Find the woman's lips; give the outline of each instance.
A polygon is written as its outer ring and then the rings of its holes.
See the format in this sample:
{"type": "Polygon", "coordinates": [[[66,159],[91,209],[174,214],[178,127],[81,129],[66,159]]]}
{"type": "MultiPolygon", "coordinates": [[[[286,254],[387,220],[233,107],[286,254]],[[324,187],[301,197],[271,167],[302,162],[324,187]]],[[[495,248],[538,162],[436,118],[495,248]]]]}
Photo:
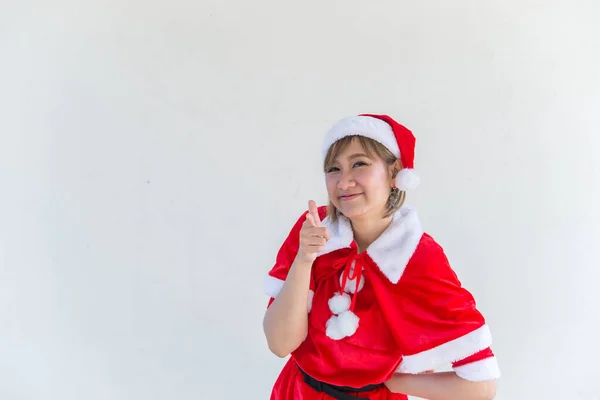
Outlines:
{"type": "Polygon", "coordinates": [[[344,201],[351,200],[361,195],[363,193],[356,193],[358,194],[354,194],[344,195],[340,196],[339,199],[344,201]]]}

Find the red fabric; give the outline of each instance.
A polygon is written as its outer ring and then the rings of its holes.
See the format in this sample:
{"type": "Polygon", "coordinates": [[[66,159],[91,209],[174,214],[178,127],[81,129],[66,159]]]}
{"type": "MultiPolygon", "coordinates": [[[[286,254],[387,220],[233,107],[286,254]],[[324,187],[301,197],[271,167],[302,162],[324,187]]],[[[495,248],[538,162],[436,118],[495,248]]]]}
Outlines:
{"type": "MultiPolygon", "coordinates": [[[[274,385],[270,400],[304,400],[308,399],[313,400],[335,400],[334,398],[324,393],[320,393],[316,391],[311,387],[304,383],[303,377],[299,371],[293,358],[290,358],[282,370],[274,385]]],[[[356,397],[368,398],[372,400],[408,400],[407,396],[403,394],[397,394],[391,393],[386,387],[382,387],[375,390],[350,395],[356,397]]]]}
{"type": "Polygon", "coordinates": [[[490,347],[487,348],[472,355],[456,362],[452,363],[452,367],[455,368],[469,364],[474,362],[481,361],[488,358],[494,357],[494,353],[490,347]]]}
{"type": "MultiPolygon", "coordinates": [[[[372,281],[379,303],[385,314],[387,323],[400,347],[404,356],[413,355],[436,347],[461,337],[483,326],[486,321],[477,309],[474,298],[461,284],[451,267],[441,247],[428,235],[424,234],[417,250],[406,267],[398,284],[394,285],[381,274],[374,274],[372,281]]],[[[471,355],[466,353],[461,358],[471,355]]]]}
{"type": "MultiPolygon", "coordinates": [[[[362,290],[352,296],[355,303],[353,312],[360,318],[359,327],[353,335],[340,340],[333,340],[326,335],[326,324],[332,313],[328,306],[329,299],[340,290],[339,273],[322,280],[317,280],[317,288],[313,300],[313,307],[309,317],[309,333],[307,339],[292,355],[307,373],[320,380],[337,385],[358,387],[384,382],[389,379],[398,366],[401,359],[401,352],[390,331],[386,327],[385,317],[377,302],[369,277],[374,264],[366,264],[371,260],[365,257],[365,284],[362,290]]],[[[329,271],[336,259],[356,252],[354,248],[339,251],[319,257],[314,265],[316,277],[328,276],[321,271],[329,271]]]]}
{"type": "MultiPolygon", "coordinates": [[[[358,387],[385,382],[395,373],[404,356],[417,354],[456,339],[482,326],[485,320],[477,310],[472,296],[461,285],[451,268],[440,246],[425,233],[398,283],[393,285],[383,274],[367,253],[358,255],[356,244],[352,243],[350,248],[340,249],[317,258],[312,269],[311,289],[315,291],[311,311],[308,315],[308,334],[306,339],[294,352],[274,385],[271,400],[288,399],[302,400],[331,399],[326,395],[315,391],[304,383],[301,375],[296,368],[296,363],[310,375],[321,381],[340,386],[358,387]],[[327,302],[341,290],[340,278],[349,262],[357,258],[364,267],[365,284],[361,291],[352,295],[353,311],[360,319],[357,331],[351,336],[335,341],[326,335],[326,324],[332,314],[327,302]]],[[[276,263],[268,274],[284,281],[298,249],[299,232],[305,217],[304,213],[297,221],[278,253],[276,263]]],[[[367,396],[373,400],[385,399],[404,400],[407,396],[391,393],[383,386],[367,396]]],[[[471,362],[477,361],[475,351],[456,358],[471,362]]],[[[319,212],[323,219],[326,212],[325,207],[320,207],[319,212]]]]}

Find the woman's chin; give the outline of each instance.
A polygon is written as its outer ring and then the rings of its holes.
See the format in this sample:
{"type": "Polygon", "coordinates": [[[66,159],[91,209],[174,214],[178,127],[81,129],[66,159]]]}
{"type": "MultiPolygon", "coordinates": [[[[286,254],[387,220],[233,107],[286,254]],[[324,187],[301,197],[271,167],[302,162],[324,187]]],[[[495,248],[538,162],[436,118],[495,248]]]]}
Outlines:
{"type": "Polygon", "coordinates": [[[347,218],[352,219],[360,217],[365,214],[365,211],[363,207],[351,207],[345,206],[347,207],[338,208],[339,211],[347,218]]]}

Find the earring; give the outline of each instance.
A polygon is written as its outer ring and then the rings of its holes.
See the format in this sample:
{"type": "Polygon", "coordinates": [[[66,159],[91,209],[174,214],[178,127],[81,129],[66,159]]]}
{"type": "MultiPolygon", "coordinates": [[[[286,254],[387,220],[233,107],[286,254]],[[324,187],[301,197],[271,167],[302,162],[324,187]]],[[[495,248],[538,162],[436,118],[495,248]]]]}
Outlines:
{"type": "Polygon", "coordinates": [[[390,195],[389,200],[390,204],[395,204],[398,200],[400,196],[400,190],[394,185],[390,193],[390,195]]]}

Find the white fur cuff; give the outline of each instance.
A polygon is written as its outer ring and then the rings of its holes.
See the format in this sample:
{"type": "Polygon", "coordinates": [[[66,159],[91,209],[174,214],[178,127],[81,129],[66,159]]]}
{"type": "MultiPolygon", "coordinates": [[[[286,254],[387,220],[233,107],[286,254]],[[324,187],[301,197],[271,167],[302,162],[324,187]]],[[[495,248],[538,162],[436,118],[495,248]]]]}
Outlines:
{"type": "MultiPolygon", "coordinates": [[[[267,275],[264,281],[264,291],[269,297],[273,298],[277,297],[283,286],[285,281],[279,279],[271,276],[272,275],[267,275]]],[[[308,301],[307,308],[308,312],[310,313],[312,306],[314,294],[314,291],[309,289],[308,294],[307,303],[308,301]]]]}
{"type": "Polygon", "coordinates": [[[455,373],[460,377],[466,380],[478,382],[479,381],[493,380],[500,378],[500,371],[496,357],[490,357],[485,359],[454,368],[455,373]]]}
{"type": "Polygon", "coordinates": [[[418,373],[429,370],[436,369],[442,366],[452,363],[470,356],[491,346],[492,342],[492,337],[488,325],[484,325],[479,328],[461,337],[443,344],[432,349],[424,351],[420,353],[408,356],[404,356],[398,371],[408,373],[418,373]]]}

